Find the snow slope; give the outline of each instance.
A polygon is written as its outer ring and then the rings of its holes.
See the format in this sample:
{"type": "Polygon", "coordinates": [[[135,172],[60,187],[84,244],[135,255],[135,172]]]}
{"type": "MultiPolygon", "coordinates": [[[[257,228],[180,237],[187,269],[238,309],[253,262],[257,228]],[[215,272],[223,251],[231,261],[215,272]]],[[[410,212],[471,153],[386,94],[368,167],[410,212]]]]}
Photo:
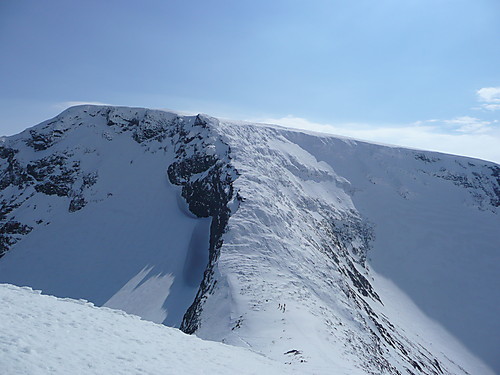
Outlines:
{"type": "Polygon", "coordinates": [[[304,373],[389,374],[492,374],[500,369],[495,351],[500,345],[498,275],[500,232],[500,167],[492,163],[460,157],[370,144],[336,137],[269,126],[221,121],[207,116],[180,116],[172,113],[133,108],[82,106],[71,108],[55,118],[4,141],[0,151],[0,248],[5,254],[0,260],[0,282],[29,286],[60,297],[82,298],[173,326],[203,338],[246,347],[304,373]]]}
{"type": "Polygon", "coordinates": [[[359,212],[374,226],[375,237],[369,263],[377,273],[391,280],[409,296],[428,316],[441,324],[477,355],[483,356],[491,365],[500,370],[498,351],[500,344],[500,323],[497,317],[500,311],[500,294],[493,292],[499,287],[500,241],[499,199],[500,193],[498,189],[499,166],[484,161],[434,153],[424,153],[398,148],[380,147],[363,142],[343,142],[337,139],[301,136],[291,133],[289,139],[296,140],[317,159],[327,163],[348,180],[356,190],[352,195],[353,202],[359,212]],[[498,185],[488,188],[488,178],[495,172],[498,185]]]}
{"type": "Polygon", "coordinates": [[[208,239],[210,219],[197,218],[185,207],[178,188],[170,184],[166,175],[168,166],[175,160],[173,146],[167,147],[158,142],[147,146],[136,141],[118,125],[108,125],[111,120],[119,124],[123,117],[142,117],[146,131],[155,125],[177,121],[175,115],[162,112],[147,113],[143,110],[124,109],[101,116],[90,113],[85,108],[73,108],[51,122],[40,127],[40,133],[62,129],[62,135],[57,140],[57,149],[35,150],[23,142],[28,132],[9,139],[11,147],[21,150],[16,156],[17,162],[31,171],[31,179],[18,185],[10,184],[3,192],[4,202],[22,203],[15,211],[15,218],[34,228],[27,237],[16,245],[16,252],[8,253],[0,266],[1,279],[20,285],[30,285],[47,293],[63,297],[84,298],[97,304],[122,309],[156,322],[164,322],[171,326],[179,326],[183,315],[194,299],[208,259],[208,239]],[[71,210],[71,202],[82,198],[88,209],[71,210]],[[55,195],[42,189],[46,185],[55,190],[55,195]],[[50,170],[57,159],[64,159],[61,164],[50,170]],[[69,175],[69,187],[64,184],[64,175],[69,175]]]}
{"type": "Polygon", "coordinates": [[[43,295],[29,288],[21,288],[6,284],[0,284],[0,354],[0,373],[9,375],[82,374],[230,374],[292,374],[292,369],[247,350],[218,343],[204,341],[169,327],[141,320],[136,316],[105,308],[99,308],[83,300],[61,299],[43,295]]]}
{"type": "Polygon", "coordinates": [[[490,163],[444,155],[378,146],[329,136],[310,135],[295,131],[251,125],[226,123],[219,125],[227,143],[231,145],[234,165],[241,175],[234,184],[244,200],[240,208],[230,219],[218,266],[229,285],[221,287],[221,296],[209,295],[206,308],[211,309],[210,299],[215,299],[213,312],[207,312],[198,332],[199,336],[263,348],[278,357],[284,348],[298,348],[314,362],[337,362],[325,353],[339,353],[367,371],[424,371],[439,373],[439,369],[402,365],[395,358],[419,365],[430,355],[425,350],[433,347],[432,353],[450,373],[491,373],[484,365],[475,366],[474,355],[479,355],[492,366],[496,366],[499,328],[498,262],[500,251],[500,219],[498,215],[498,181],[491,175],[498,172],[498,166],[490,163]],[[215,323],[211,317],[219,314],[219,298],[225,298],[227,288],[239,296],[231,323],[248,320],[248,329],[243,324],[229,333],[223,326],[213,332],[215,323]],[[329,252],[339,255],[339,249],[345,248],[344,260],[353,272],[350,261],[371,283],[380,300],[359,288],[355,278],[349,278],[329,252]],[[415,307],[405,299],[403,316],[393,313],[404,296],[401,289],[417,302],[415,307]],[[390,352],[388,363],[370,363],[375,351],[390,352]],[[384,330],[396,332],[396,350],[383,336],[384,330]],[[430,313],[441,314],[437,325],[420,313],[419,308],[436,320],[430,313]],[[266,337],[251,325],[256,321],[266,328],[266,337]],[[278,303],[287,305],[286,314],[276,314],[278,303]],[[466,359],[464,363],[450,363],[445,358],[466,359]],[[363,257],[369,249],[370,264],[363,264],[363,257]],[[445,236],[446,240],[436,241],[436,233],[445,236]],[[389,300],[396,295],[402,297],[395,303],[389,300]],[[345,342],[359,343],[345,349],[345,342]],[[365,301],[371,309],[359,308],[365,301]],[[381,317],[390,317],[388,325],[381,317]]]}

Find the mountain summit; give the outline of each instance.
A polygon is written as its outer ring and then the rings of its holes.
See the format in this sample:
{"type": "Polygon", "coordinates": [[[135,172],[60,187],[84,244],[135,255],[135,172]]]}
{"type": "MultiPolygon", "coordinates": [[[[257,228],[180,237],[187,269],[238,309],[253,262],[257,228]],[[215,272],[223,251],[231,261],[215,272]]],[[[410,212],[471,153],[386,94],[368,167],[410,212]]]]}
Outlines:
{"type": "Polygon", "coordinates": [[[141,108],[78,106],[15,136],[3,138],[0,149],[0,282],[41,289],[44,294],[88,300],[95,304],[121,310],[211,340],[248,348],[310,374],[491,374],[500,370],[498,359],[500,302],[498,271],[500,256],[500,165],[475,159],[368,143],[355,140],[264,125],[223,121],[206,115],[188,116],[141,108]]]}

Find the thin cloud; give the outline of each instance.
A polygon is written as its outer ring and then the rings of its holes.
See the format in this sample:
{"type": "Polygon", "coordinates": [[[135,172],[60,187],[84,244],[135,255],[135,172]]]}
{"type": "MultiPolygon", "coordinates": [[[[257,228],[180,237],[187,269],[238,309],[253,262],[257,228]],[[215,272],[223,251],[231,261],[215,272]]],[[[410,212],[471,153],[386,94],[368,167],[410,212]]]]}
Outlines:
{"type": "Polygon", "coordinates": [[[485,104],[481,105],[481,108],[491,111],[493,111],[500,110],[500,104],[493,104],[489,103],[491,104],[485,104]]]}
{"type": "Polygon", "coordinates": [[[441,120],[435,119],[417,122],[410,124],[389,126],[357,123],[329,124],[313,122],[306,119],[290,115],[282,118],[267,118],[252,121],[281,125],[286,127],[313,131],[348,137],[377,143],[395,145],[411,148],[434,151],[466,156],[493,161],[500,164],[500,129],[494,126],[497,122],[482,121],[476,118],[464,116],[448,120],[441,120]]]}
{"type": "Polygon", "coordinates": [[[486,109],[491,111],[500,110],[500,87],[486,87],[480,89],[476,91],[477,96],[479,101],[482,102],[481,108],[486,109]]]}
{"type": "Polygon", "coordinates": [[[99,102],[91,101],[67,101],[65,102],[61,102],[54,105],[57,109],[65,109],[69,107],[83,105],[95,105],[106,106],[110,106],[111,104],[99,102]]]}
{"type": "Polygon", "coordinates": [[[492,129],[490,125],[494,123],[493,121],[487,121],[481,120],[477,118],[468,116],[464,116],[460,117],[457,117],[453,119],[449,120],[444,120],[443,123],[456,127],[452,130],[463,133],[485,133],[491,131],[492,129]]]}

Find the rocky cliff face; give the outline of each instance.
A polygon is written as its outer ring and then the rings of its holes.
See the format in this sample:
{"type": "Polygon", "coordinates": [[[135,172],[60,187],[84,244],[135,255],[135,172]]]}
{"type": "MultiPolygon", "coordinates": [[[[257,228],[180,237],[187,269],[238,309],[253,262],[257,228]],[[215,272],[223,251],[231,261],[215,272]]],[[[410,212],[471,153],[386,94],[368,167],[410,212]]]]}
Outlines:
{"type": "Polygon", "coordinates": [[[62,297],[85,298],[92,302],[126,310],[205,338],[247,347],[309,373],[412,374],[459,374],[488,373],[488,368],[469,353],[474,353],[494,367],[492,352],[499,328],[495,318],[499,305],[494,288],[497,272],[490,266],[498,257],[499,223],[500,181],[498,165],[460,157],[372,145],[356,141],[256,125],[221,122],[205,115],[191,116],[142,109],[85,106],[69,109],[54,119],[5,140],[0,148],[0,255],[0,281],[28,285],[62,297]],[[456,293],[476,308],[462,309],[456,293]],[[462,328],[465,322],[476,324],[475,331],[462,328]],[[468,271],[475,282],[462,277],[468,271]],[[457,342],[443,327],[463,341],[457,342]]]}
{"type": "MultiPolygon", "coordinates": [[[[214,145],[209,143],[200,135],[195,136],[185,133],[180,135],[179,145],[176,149],[176,159],[168,168],[168,176],[171,183],[182,187],[182,196],[186,201],[190,211],[198,217],[211,217],[209,244],[209,261],[201,284],[195,299],[185,314],[180,328],[185,332],[190,334],[195,333],[199,326],[204,301],[210,293],[215,284],[214,273],[214,268],[219,256],[223,241],[222,237],[226,229],[231,212],[231,207],[235,210],[239,204],[239,200],[233,189],[233,182],[237,177],[237,172],[230,162],[230,150],[228,146],[219,140],[224,150],[223,155],[214,154],[214,145]]],[[[210,127],[209,123],[217,120],[197,116],[193,125],[209,131],[210,127]]]]}

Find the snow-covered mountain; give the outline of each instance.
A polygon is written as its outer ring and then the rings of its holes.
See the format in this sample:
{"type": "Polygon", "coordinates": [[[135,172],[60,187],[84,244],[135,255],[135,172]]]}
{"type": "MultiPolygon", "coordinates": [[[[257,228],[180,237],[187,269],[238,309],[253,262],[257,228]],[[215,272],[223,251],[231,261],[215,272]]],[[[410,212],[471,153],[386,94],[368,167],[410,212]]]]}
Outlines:
{"type": "Polygon", "coordinates": [[[0,252],[0,282],[29,286],[59,297],[81,298],[186,331],[206,339],[246,347],[302,372],[314,374],[490,374],[500,370],[498,359],[500,302],[498,268],[500,253],[500,165],[473,159],[379,145],[270,126],[222,121],[204,115],[192,116],[137,108],[82,106],[70,108],[57,117],[4,140],[0,148],[0,252]]]}

